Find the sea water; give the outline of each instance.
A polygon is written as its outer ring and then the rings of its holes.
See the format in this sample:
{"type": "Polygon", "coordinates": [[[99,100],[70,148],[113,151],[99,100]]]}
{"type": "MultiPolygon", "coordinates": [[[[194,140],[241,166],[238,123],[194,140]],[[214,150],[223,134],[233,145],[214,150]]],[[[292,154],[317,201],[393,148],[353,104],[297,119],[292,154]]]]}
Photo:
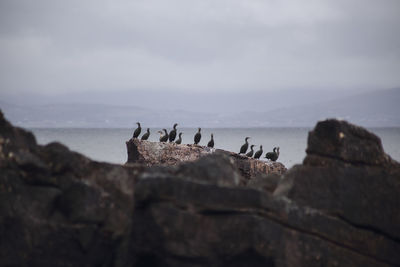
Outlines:
{"type": "MultiPolygon", "coordinates": [[[[200,145],[206,145],[210,139],[210,134],[214,133],[215,148],[223,149],[228,151],[239,152],[240,148],[244,143],[245,136],[251,137],[248,144],[255,144],[254,151],[259,150],[259,145],[263,145],[264,152],[262,157],[276,146],[280,146],[280,155],[278,161],[283,163],[287,168],[291,167],[302,162],[306,154],[305,150],[307,146],[307,136],[311,128],[213,128],[215,129],[207,128],[201,130],[202,134],[200,145]]],[[[38,143],[43,145],[55,141],[60,142],[67,146],[72,150],[81,153],[94,160],[120,164],[126,163],[127,158],[126,143],[132,136],[134,129],[98,128],[35,128],[31,129],[36,137],[38,143]]],[[[368,130],[373,132],[381,138],[385,151],[395,160],[400,161],[400,128],[373,128],[368,130]]],[[[193,138],[198,129],[190,128],[178,128],[178,133],[182,132],[183,144],[193,144],[193,138]]],[[[157,142],[159,138],[157,131],[162,129],[150,129],[151,133],[149,141],[157,142]]],[[[146,131],[142,128],[142,134],[146,131]]]]}

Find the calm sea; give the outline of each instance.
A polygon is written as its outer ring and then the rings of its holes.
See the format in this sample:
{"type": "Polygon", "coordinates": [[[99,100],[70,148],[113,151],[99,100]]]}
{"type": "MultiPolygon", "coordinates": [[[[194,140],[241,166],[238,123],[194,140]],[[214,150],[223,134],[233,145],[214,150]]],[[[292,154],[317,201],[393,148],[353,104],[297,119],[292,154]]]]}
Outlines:
{"type": "MultiPolygon", "coordinates": [[[[263,145],[264,154],[276,146],[280,146],[280,156],[278,160],[289,168],[298,163],[301,163],[305,156],[305,152],[309,128],[253,128],[249,129],[235,128],[216,128],[214,129],[202,129],[202,138],[200,144],[205,146],[210,139],[210,134],[214,133],[215,147],[230,151],[238,152],[246,136],[251,137],[250,144],[256,145],[255,151],[259,149],[258,145],[263,145]]],[[[67,145],[70,149],[81,153],[94,160],[120,164],[126,163],[127,158],[127,154],[125,142],[131,138],[134,129],[112,129],[108,128],[100,129],[74,128],[34,128],[33,131],[39,144],[46,144],[50,142],[57,141],[67,145]]],[[[400,161],[400,128],[374,128],[369,130],[375,133],[381,138],[385,151],[395,160],[400,161]]],[[[193,143],[193,137],[197,130],[192,128],[178,128],[179,132],[183,132],[183,143],[193,143]]],[[[149,141],[158,141],[159,135],[157,132],[160,129],[150,129],[151,133],[149,141]]]]}

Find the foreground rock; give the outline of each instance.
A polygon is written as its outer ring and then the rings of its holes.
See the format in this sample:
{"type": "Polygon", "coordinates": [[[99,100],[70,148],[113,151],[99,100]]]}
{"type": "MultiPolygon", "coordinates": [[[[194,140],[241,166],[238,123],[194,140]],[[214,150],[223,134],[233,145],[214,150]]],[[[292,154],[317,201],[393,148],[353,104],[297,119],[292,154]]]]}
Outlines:
{"type": "Polygon", "coordinates": [[[301,205],[312,207],[339,218],[348,223],[380,234],[397,242],[400,242],[400,212],[395,212],[400,206],[400,165],[384,153],[380,139],[376,136],[362,128],[347,123],[343,121],[329,120],[319,123],[309,135],[307,153],[304,164],[292,169],[286,176],[274,194],[278,196],[285,196],[301,205]]]}
{"type": "Polygon", "coordinates": [[[241,184],[246,184],[248,180],[259,176],[271,174],[283,174],[287,170],[283,164],[279,162],[272,162],[259,160],[235,153],[207,147],[194,145],[180,145],[173,143],[153,142],[136,139],[132,139],[126,142],[127,147],[128,157],[127,163],[139,163],[151,166],[163,164],[164,165],[173,166],[183,162],[194,161],[204,156],[215,154],[219,154],[224,155],[230,158],[232,163],[236,166],[244,179],[241,180],[241,184]]]}
{"type": "Polygon", "coordinates": [[[33,135],[21,129],[12,127],[4,118],[0,111],[0,266],[111,266],[124,261],[126,250],[123,245],[129,242],[127,236],[131,231],[132,214],[134,207],[134,177],[122,166],[94,162],[58,143],[54,143],[44,146],[38,146],[33,135]]]}
{"type": "Polygon", "coordinates": [[[214,154],[193,162],[187,162],[173,167],[161,166],[148,166],[137,164],[122,166],[94,162],[56,143],[38,147],[32,134],[11,126],[0,114],[0,266],[278,266],[400,266],[400,240],[398,236],[400,187],[399,165],[384,154],[379,142],[351,130],[354,126],[339,121],[326,121],[318,124],[310,136],[308,154],[304,164],[291,169],[284,177],[262,176],[250,181],[247,187],[237,185],[241,176],[230,156],[214,154]],[[377,147],[377,157],[367,162],[357,153],[355,164],[352,157],[343,156],[357,149],[348,147],[360,143],[359,153],[371,153],[363,148],[377,147]],[[339,134],[326,138],[318,134],[322,128],[332,125],[340,128],[339,134]],[[341,132],[354,139],[350,142],[342,141],[343,148],[331,150],[341,132]],[[310,144],[318,144],[318,153],[310,144]]]}

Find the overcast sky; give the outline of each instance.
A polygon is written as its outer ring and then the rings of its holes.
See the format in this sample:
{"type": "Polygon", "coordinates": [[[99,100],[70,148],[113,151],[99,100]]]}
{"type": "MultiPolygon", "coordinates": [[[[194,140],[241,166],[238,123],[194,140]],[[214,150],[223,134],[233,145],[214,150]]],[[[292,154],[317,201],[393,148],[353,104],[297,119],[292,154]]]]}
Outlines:
{"type": "Polygon", "coordinates": [[[263,91],[316,89],[320,90],[371,89],[398,87],[400,83],[400,0],[306,0],[200,0],[128,0],[124,1],[100,0],[87,1],[79,0],[0,0],[0,89],[3,94],[11,92],[25,92],[47,94],[86,91],[182,90],[198,92],[210,91],[231,92],[242,89],[263,91]]]}

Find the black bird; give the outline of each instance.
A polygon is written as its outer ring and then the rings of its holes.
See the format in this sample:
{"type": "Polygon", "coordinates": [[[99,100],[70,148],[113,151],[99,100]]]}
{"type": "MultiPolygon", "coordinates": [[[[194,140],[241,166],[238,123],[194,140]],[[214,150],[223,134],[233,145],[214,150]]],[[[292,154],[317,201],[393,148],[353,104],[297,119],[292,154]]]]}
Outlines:
{"type": "Polygon", "coordinates": [[[250,139],[250,137],[246,137],[245,140],[245,144],[243,144],[240,150],[239,154],[243,154],[246,153],[246,152],[248,148],[248,139],[250,139]]]}
{"type": "Polygon", "coordinates": [[[262,145],[260,145],[260,149],[255,153],[254,157],[255,159],[259,159],[261,156],[263,152],[262,145]]]}
{"type": "Polygon", "coordinates": [[[277,160],[280,154],[280,147],[277,147],[276,156],[277,154],[276,160],[277,160]]]}
{"type": "Polygon", "coordinates": [[[253,147],[256,145],[251,145],[250,147],[250,151],[245,155],[248,157],[252,157],[254,152],[253,147]]]}
{"type": "Polygon", "coordinates": [[[214,147],[214,143],[213,134],[211,134],[211,140],[209,141],[207,146],[213,148],[214,147]]]}
{"type": "Polygon", "coordinates": [[[169,142],[173,142],[175,140],[176,136],[176,128],[178,124],[176,122],[173,127],[173,131],[172,129],[171,132],[169,134],[169,142]]]}
{"type": "Polygon", "coordinates": [[[266,158],[272,161],[276,161],[278,159],[280,151],[279,153],[279,147],[274,147],[273,150],[273,152],[270,152],[266,153],[265,158],[266,158]]]}
{"type": "Polygon", "coordinates": [[[137,130],[136,128],[133,134],[133,138],[136,138],[140,135],[141,131],[141,126],[139,122],[136,123],[138,126],[137,130]]]}
{"type": "Polygon", "coordinates": [[[147,132],[146,133],[142,135],[141,140],[147,140],[148,139],[150,135],[150,131],[148,127],[147,129],[147,132]]]}
{"type": "Polygon", "coordinates": [[[160,135],[160,142],[167,142],[168,140],[168,135],[169,137],[167,130],[165,129],[163,129],[164,133],[164,135],[162,135],[162,131],[159,131],[160,135]]]}
{"type": "Polygon", "coordinates": [[[200,142],[201,138],[201,134],[200,131],[201,133],[201,128],[198,128],[198,132],[195,134],[194,139],[194,144],[196,145],[200,142]]]}
{"type": "Polygon", "coordinates": [[[273,152],[267,152],[265,156],[265,158],[270,159],[271,160],[275,155],[276,151],[276,147],[274,147],[273,150],[273,152]]]}
{"type": "Polygon", "coordinates": [[[174,142],[177,144],[181,144],[182,142],[182,136],[181,138],[182,134],[183,133],[179,133],[179,138],[174,142]]]}

